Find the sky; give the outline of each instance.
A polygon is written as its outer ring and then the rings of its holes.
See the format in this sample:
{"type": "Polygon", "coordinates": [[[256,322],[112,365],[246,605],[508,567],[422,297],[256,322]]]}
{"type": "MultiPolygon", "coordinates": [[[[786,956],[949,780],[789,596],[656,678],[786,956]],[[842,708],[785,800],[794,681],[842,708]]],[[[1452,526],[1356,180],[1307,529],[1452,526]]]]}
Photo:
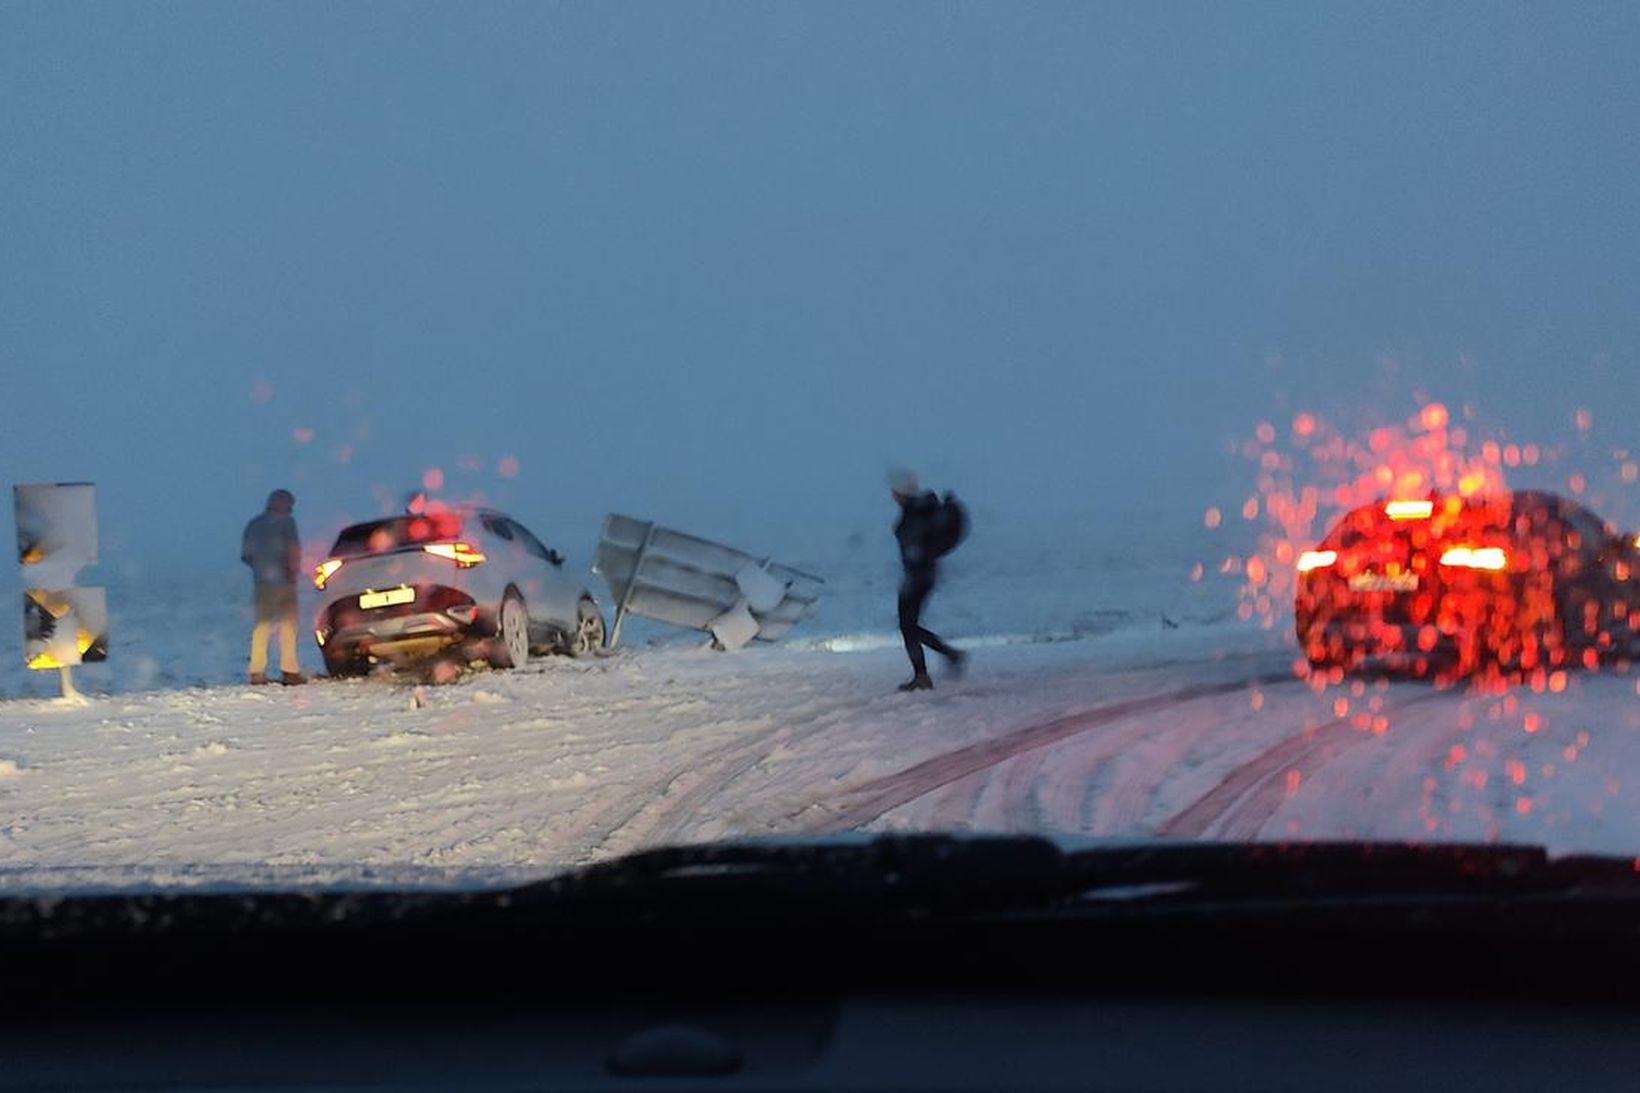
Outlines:
{"type": "Polygon", "coordinates": [[[391,506],[433,470],[446,495],[498,503],[585,560],[604,512],[623,511],[756,548],[869,533],[892,520],[884,474],[903,463],[971,501],[977,532],[1046,538],[1198,527],[1203,507],[1245,495],[1250,469],[1227,450],[1262,422],[1312,410],[1349,423],[1402,420],[1426,398],[1475,409],[1475,436],[1564,440],[1580,407],[1594,414],[1582,453],[1606,471],[1640,417],[1640,9],[1628,4],[1162,3],[80,4],[7,2],[0,17],[0,481],[95,481],[108,554],[236,559],[239,529],[274,486],[291,487],[310,535],[391,506]]]}

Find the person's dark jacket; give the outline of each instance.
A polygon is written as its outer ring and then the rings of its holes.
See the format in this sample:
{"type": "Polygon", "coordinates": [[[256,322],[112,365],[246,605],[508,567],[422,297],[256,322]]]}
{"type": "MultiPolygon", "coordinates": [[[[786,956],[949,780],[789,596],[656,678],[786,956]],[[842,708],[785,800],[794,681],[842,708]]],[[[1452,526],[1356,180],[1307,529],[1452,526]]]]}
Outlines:
{"type": "Polygon", "coordinates": [[[250,520],[245,529],[242,540],[242,559],[252,570],[257,585],[290,585],[296,583],[300,566],[300,548],[296,522],[291,514],[266,511],[250,520]]]}
{"type": "Polygon", "coordinates": [[[895,528],[895,535],[898,542],[903,566],[908,571],[932,571],[940,555],[936,547],[942,507],[940,500],[932,491],[926,491],[902,504],[900,517],[895,528]]]}

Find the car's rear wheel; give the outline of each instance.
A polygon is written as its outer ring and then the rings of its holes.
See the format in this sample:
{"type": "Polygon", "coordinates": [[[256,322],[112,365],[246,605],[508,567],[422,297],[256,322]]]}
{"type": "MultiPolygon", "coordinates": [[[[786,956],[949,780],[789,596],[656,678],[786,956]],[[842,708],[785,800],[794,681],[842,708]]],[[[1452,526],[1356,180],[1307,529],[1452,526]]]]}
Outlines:
{"type": "Polygon", "coordinates": [[[1297,641],[1312,672],[1321,673],[1329,672],[1333,667],[1341,665],[1347,660],[1346,654],[1336,644],[1314,634],[1311,619],[1300,619],[1296,629],[1297,641]]]}
{"type": "Polygon", "coordinates": [[[368,674],[370,664],[362,657],[347,655],[336,655],[327,651],[323,655],[327,676],[338,679],[356,677],[368,674]]]}
{"type": "Polygon", "coordinates": [[[497,621],[497,632],[491,648],[490,661],[495,668],[520,668],[527,664],[529,656],[528,616],[522,598],[515,592],[509,591],[503,599],[497,621]]]}
{"type": "Polygon", "coordinates": [[[1556,585],[1545,577],[1527,580],[1516,580],[1507,601],[1491,606],[1483,617],[1478,640],[1479,669],[1513,677],[1564,667],[1565,628],[1563,604],[1556,585]]]}
{"type": "Polygon", "coordinates": [[[1575,664],[1593,668],[1602,660],[1627,654],[1629,642],[1615,639],[1612,633],[1616,626],[1617,618],[1610,605],[1615,596],[1597,587],[1581,584],[1566,589],[1560,597],[1557,606],[1561,630],[1568,660],[1575,664]]]}
{"type": "Polygon", "coordinates": [[[595,654],[605,646],[605,623],[601,612],[592,600],[583,600],[579,603],[577,628],[566,650],[573,657],[583,657],[595,654]]]}

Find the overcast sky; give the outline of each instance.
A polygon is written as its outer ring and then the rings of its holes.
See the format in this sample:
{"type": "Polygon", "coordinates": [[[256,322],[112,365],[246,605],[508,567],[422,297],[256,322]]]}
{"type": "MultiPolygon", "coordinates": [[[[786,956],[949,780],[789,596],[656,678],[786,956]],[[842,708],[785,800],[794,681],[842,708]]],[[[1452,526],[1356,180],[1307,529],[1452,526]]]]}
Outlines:
{"type": "Polygon", "coordinates": [[[141,556],[178,546],[233,558],[240,527],[274,485],[295,488],[309,529],[369,514],[437,467],[454,496],[479,491],[583,551],[610,508],[726,536],[842,535],[888,520],[883,473],[902,462],[966,493],[992,523],[1045,532],[1094,512],[1195,521],[1204,505],[1244,494],[1247,468],[1224,456],[1227,442],[1297,410],[1402,419],[1416,394],[1480,406],[1489,428],[1541,440],[1570,432],[1573,409],[1590,406],[1601,443],[1629,444],[1640,410],[1640,11],[1634,4],[464,4],[27,4],[0,4],[0,468],[4,482],[92,479],[100,488],[108,544],[141,556]]]}

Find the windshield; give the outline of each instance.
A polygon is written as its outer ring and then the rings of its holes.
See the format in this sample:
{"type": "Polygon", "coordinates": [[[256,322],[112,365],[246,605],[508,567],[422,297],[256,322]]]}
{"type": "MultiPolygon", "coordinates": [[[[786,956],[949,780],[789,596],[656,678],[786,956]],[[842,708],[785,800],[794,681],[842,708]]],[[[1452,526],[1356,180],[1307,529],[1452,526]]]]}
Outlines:
{"type": "Polygon", "coordinates": [[[1635,219],[1640,23],[1623,8],[1024,3],[280,6],[0,4],[0,389],[0,457],[19,554],[0,568],[0,598],[23,616],[0,627],[0,889],[506,885],[656,847],[747,839],[845,840],[880,832],[1028,833],[1078,840],[1483,842],[1640,857],[1640,437],[1640,220],[1635,219]]]}

